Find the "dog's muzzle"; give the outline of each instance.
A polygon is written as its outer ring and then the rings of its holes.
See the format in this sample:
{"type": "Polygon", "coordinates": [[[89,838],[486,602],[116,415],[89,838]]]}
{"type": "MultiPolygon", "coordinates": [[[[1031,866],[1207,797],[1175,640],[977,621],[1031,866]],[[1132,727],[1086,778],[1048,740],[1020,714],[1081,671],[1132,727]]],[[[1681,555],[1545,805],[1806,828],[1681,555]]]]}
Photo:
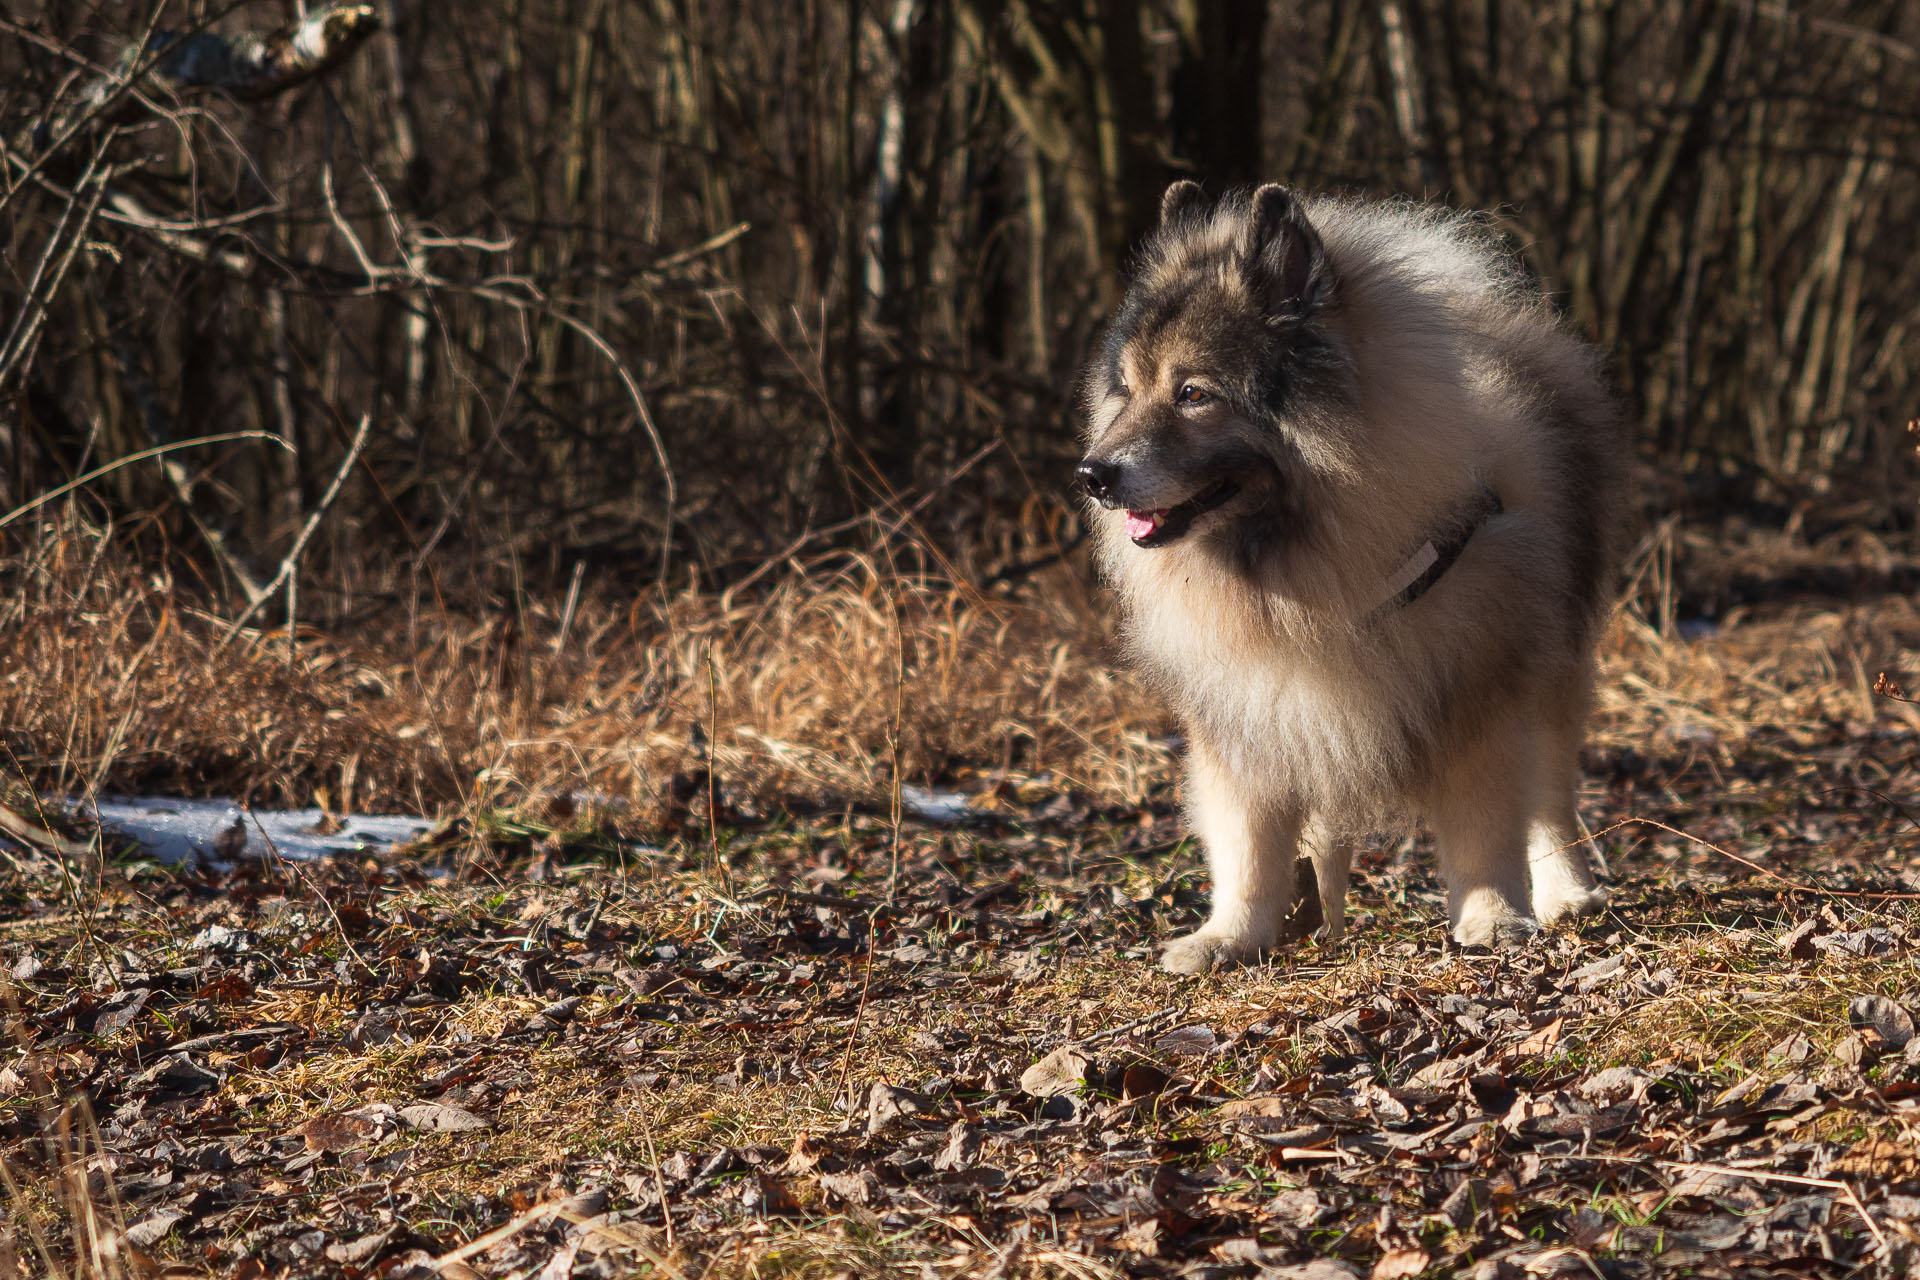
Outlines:
{"type": "Polygon", "coordinates": [[[1221,478],[1187,500],[1170,508],[1146,509],[1127,509],[1125,513],[1126,532],[1137,547],[1150,548],[1166,546],[1184,536],[1199,517],[1223,505],[1238,493],[1240,487],[1233,479],[1221,478]]]}

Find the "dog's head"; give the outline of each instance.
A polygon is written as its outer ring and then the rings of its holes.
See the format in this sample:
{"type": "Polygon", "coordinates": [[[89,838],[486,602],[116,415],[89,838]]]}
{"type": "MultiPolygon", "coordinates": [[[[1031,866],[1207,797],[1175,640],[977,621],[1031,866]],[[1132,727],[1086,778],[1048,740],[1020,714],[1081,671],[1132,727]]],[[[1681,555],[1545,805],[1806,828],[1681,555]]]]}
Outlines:
{"type": "Polygon", "coordinates": [[[1347,368],[1342,346],[1325,324],[1335,285],[1327,253],[1299,201],[1277,184],[1210,202],[1195,183],[1181,181],[1164,194],[1160,227],[1147,243],[1129,289],[1087,372],[1088,447],[1078,470],[1081,487],[1102,508],[1125,511],[1125,532],[1138,547],[1161,547],[1202,532],[1235,532],[1242,538],[1281,534],[1301,521],[1312,464],[1311,425],[1342,386],[1347,368]]]}

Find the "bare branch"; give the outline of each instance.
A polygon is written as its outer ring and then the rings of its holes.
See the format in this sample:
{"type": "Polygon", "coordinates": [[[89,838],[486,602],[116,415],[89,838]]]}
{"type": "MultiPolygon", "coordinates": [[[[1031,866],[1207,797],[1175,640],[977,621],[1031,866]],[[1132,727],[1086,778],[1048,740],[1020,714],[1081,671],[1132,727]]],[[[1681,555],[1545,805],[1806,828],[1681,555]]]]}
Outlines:
{"type": "Polygon", "coordinates": [[[151,72],[178,89],[211,89],[254,101],[283,93],[338,66],[383,25],[377,9],[364,5],[346,5],[317,12],[264,35],[248,31],[237,34],[155,32],[147,47],[160,55],[151,72]]]}
{"type": "Polygon", "coordinates": [[[274,592],[283,586],[291,586],[301,555],[351,473],[363,450],[370,433],[371,415],[363,415],[344,459],[318,504],[309,516],[280,565],[274,577],[250,603],[246,609],[231,622],[219,641],[218,648],[224,648],[252,618],[274,592]]]}

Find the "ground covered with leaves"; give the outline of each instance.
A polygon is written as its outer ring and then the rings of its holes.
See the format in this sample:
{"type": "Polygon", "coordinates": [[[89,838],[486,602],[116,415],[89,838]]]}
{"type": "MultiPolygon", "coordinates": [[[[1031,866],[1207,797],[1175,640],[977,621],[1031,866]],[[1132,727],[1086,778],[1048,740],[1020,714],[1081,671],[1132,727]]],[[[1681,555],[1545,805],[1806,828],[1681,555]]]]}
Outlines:
{"type": "Polygon", "coordinates": [[[658,844],[561,800],[446,825],[418,847],[317,862],[166,868],[54,838],[14,840],[0,888],[0,957],[8,1048],[0,1065],[0,1274],[420,1277],[979,1275],[1155,1276],[1904,1275],[1920,1261],[1919,839],[1909,816],[1920,738],[1904,726],[1857,733],[1836,722],[1822,741],[1746,752],[1735,769],[1675,738],[1664,753],[1591,752],[1583,807],[1612,869],[1615,906],[1606,916],[1500,955],[1448,947],[1430,853],[1416,840],[1376,842],[1360,858],[1348,941],[1193,980],[1154,972],[1156,946],[1204,913],[1204,872],[1168,805],[1114,812],[1030,780],[1006,779],[945,826],[858,810],[744,828],[690,822],[658,844]]]}
{"type": "Polygon", "coordinates": [[[1638,552],[1607,644],[1581,804],[1614,888],[1608,914],[1498,955],[1449,947],[1430,848],[1415,835],[1371,842],[1358,860],[1346,941],[1195,979],[1156,972],[1158,947],[1203,918],[1207,879],[1176,812],[1179,745],[1160,707],[1105,658],[1100,628],[1020,602],[827,584],[671,619],[676,649],[621,612],[564,611],[540,663],[476,631],[382,659],[326,634],[224,646],[220,626],[162,591],[106,590],[50,552],[23,569],[0,651],[10,792],[0,806],[0,1277],[468,1277],[1269,1276],[1905,1276],[1920,1266],[1920,710],[1907,700],[1920,660],[1912,562],[1866,541],[1794,560],[1772,541],[1707,540],[1666,526],[1638,552]],[[162,785],[317,806],[404,806],[451,815],[418,844],[300,863],[239,837],[180,867],[43,809],[34,792],[162,785]]]}

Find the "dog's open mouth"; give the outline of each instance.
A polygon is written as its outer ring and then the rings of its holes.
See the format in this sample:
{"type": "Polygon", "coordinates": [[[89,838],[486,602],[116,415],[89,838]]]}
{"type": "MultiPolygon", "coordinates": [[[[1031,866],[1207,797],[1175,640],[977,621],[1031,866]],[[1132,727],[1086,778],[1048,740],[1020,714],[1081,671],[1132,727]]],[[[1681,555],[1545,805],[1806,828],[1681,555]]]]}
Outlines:
{"type": "Polygon", "coordinates": [[[1170,508],[1125,511],[1125,526],[1127,534],[1138,547],[1150,548],[1168,545],[1183,536],[1198,517],[1220,506],[1237,492],[1238,486],[1232,479],[1222,478],[1186,501],[1170,508]]]}

